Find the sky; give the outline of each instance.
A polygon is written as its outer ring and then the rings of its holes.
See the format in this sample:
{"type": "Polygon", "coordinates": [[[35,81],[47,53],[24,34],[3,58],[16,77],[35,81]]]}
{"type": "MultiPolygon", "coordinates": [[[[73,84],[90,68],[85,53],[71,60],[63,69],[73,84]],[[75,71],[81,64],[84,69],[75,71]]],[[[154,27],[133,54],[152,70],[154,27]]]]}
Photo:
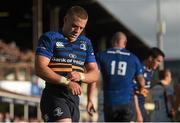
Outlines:
{"type": "MultiPolygon", "coordinates": [[[[157,6],[158,0],[96,0],[118,20],[141,39],[149,46],[152,47],[158,46],[157,43],[157,33],[159,29],[158,17],[159,17],[157,13],[157,6]]],[[[163,45],[163,50],[166,55],[166,60],[180,60],[180,7],[180,0],[160,0],[160,12],[162,23],[164,24],[163,45]]]]}

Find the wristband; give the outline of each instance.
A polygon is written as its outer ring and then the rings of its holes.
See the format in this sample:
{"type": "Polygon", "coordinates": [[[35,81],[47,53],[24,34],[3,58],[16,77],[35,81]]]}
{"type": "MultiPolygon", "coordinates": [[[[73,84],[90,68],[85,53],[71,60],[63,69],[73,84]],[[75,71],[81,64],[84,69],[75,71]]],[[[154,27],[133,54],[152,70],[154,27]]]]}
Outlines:
{"type": "Polygon", "coordinates": [[[80,81],[82,81],[86,78],[85,77],[84,73],[79,73],[80,75],[80,81]]]}
{"type": "Polygon", "coordinates": [[[60,84],[68,85],[70,82],[70,80],[69,80],[65,77],[62,76],[60,80],[60,84]]]}

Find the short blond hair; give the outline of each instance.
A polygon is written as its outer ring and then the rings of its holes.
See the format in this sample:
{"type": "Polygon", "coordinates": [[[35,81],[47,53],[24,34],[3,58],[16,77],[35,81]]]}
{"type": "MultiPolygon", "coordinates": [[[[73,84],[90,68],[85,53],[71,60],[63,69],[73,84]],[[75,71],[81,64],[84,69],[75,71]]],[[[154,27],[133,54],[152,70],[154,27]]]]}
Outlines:
{"type": "Polygon", "coordinates": [[[82,19],[88,19],[88,14],[86,10],[80,6],[73,6],[67,11],[66,16],[70,16],[71,17],[76,16],[82,19]]]}

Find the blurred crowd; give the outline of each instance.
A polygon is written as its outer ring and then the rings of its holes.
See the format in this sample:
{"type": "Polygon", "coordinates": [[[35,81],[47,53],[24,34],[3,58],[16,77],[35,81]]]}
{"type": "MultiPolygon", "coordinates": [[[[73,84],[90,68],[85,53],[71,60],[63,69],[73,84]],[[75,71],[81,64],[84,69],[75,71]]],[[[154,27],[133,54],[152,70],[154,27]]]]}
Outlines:
{"type": "Polygon", "coordinates": [[[36,119],[38,118],[30,117],[29,116],[29,120],[25,120],[23,116],[17,115],[13,118],[11,118],[9,113],[7,112],[0,112],[0,122],[8,123],[13,122],[42,122],[36,119]]]}
{"type": "Polygon", "coordinates": [[[28,49],[24,50],[25,51],[20,50],[20,48],[16,45],[17,44],[13,41],[9,43],[7,43],[2,39],[0,39],[0,62],[8,62],[13,63],[22,62],[33,63],[34,61],[34,52],[32,50],[28,49]]]}
{"type": "MultiPolygon", "coordinates": [[[[34,69],[34,60],[35,58],[34,51],[30,49],[19,50],[21,49],[16,45],[15,41],[8,43],[5,40],[1,39],[0,40],[0,73],[0,79],[3,79],[8,78],[6,77],[12,73],[13,73],[15,77],[14,78],[15,80],[19,80],[17,76],[17,72],[20,72],[20,69],[25,69],[26,73],[33,73],[34,69]]],[[[29,75],[28,79],[26,75],[26,79],[29,80],[30,80],[31,77],[29,75]]]]}
{"type": "MultiPolygon", "coordinates": [[[[13,71],[9,70],[8,69],[8,66],[3,66],[3,64],[24,64],[24,63],[29,65],[32,66],[32,70],[30,73],[32,85],[35,85],[34,87],[35,87],[35,92],[37,92],[36,90],[37,86],[36,86],[38,84],[37,81],[34,72],[34,65],[35,54],[33,50],[28,49],[24,50],[20,50],[20,49],[16,44],[14,41],[7,43],[2,39],[0,39],[0,63],[3,63],[1,64],[0,65],[0,72],[1,70],[0,77],[0,81],[2,72],[9,73],[5,75],[7,75],[13,71]],[[10,71],[8,72],[7,71],[7,70],[10,71]],[[32,78],[35,78],[35,79],[32,78]]],[[[177,83],[171,83],[173,87],[174,91],[173,93],[173,97],[176,101],[175,102],[176,116],[174,121],[180,121],[180,83],[180,76],[177,83]]],[[[11,118],[9,113],[7,112],[0,112],[0,122],[38,122],[37,118],[29,117],[29,121],[25,120],[23,116],[15,116],[13,119],[11,118]]],[[[82,120],[83,122],[83,117],[86,121],[87,115],[83,115],[86,113],[82,113],[82,120]]],[[[80,101],[84,101],[84,98],[86,98],[88,97],[83,97],[85,94],[82,96],[83,99],[80,101]]],[[[86,102],[81,102],[82,104],[80,105],[86,104],[86,102]]],[[[98,98],[96,98],[97,104],[98,104],[98,98]]],[[[102,113],[101,111],[101,114],[98,116],[100,117],[102,113]]],[[[39,95],[39,91],[38,90],[38,95],[39,95]]],[[[99,105],[103,105],[101,104],[99,103],[99,105]]],[[[96,107],[100,108],[98,106],[96,107]]],[[[100,120],[101,122],[101,119],[100,120]]]]}
{"type": "MultiPolygon", "coordinates": [[[[34,55],[35,57],[33,50],[29,49],[25,49],[21,50],[14,41],[7,43],[8,42],[0,38],[0,80],[22,80],[26,81],[29,80],[32,84],[32,89],[31,87],[32,95],[35,96],[39,96],[40,94],[39,90],[40,88],[37,82],[37,77],[35,76],[34,69],[34,55]]],[[[8,110],[5,112],[1,110],[0,111],[0,122],[4,122],[8,123],[11,122],[38,122],[37,118],[35,117],[29,117],[29,120],[25,120],[23,115],[15,115],[14,118],[11,118],[9,113],[7,112],[8,110]]],[[[0,106],[2,106],[1,104],[0,106]]]]}

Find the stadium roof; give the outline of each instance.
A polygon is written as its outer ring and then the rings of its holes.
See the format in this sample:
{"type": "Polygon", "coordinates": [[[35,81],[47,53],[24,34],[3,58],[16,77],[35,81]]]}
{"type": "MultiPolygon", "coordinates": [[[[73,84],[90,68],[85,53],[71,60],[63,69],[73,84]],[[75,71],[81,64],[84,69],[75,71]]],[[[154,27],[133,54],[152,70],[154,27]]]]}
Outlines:
{"type": "MultiPolygon", "coordinates": [[[[94,47],[95,47],[95,51],[98,51],[99,46],[102,39],[103,37],[105,40],[106,46],[110,46],[109,43],[110,39],[115,32],[119,30],[123,31],[124,32],[128,35],[128,41],[129,39],[128,45],[129,43],[128,48],[138,54],[139,54],[143,53],[139,51],[139,47],[144,47],[145,45],[140,39],[129,30],[119,21],[115,18],[95,0],[42,0],[43,2],[43,32],[49,31],[50,27],[50,13],[51,9],[55,7],[59,7],[60,9],[59,21],[61,27],[62,23],[62,19],[66,10],[71,6],[74,5],[80,5],[84,7],[88,12],[89,14],[89,20],[85,32],[90,39],[92,39],[94,47]]],[[[2,38],[8,41],[12,41],[14,40],[20,48],[32,48],[33,44],[32,42],[33,38],[33,20],[33,1],[36,1],[34,0],[18,0],[14,1],[10,0],[1,0],[0,3],[0,38],[2,38]]]]}
{"type": "MultiPolygon", "coordinates": [[[[108,11],[127,28],[143,41],[149,46],[157,46],[157,38],[156,38],[158,27],[157,20],[157,4],[158,0],[96,0],[108,11]]],[[[160,0],[160,14],[163,22],[164,21],[166,25],[166,31],[164,35],[163,36],[164,42],[163,48],[166,55],[166,60],[180,60],[180,48],[179,50],[180,44],[180,23],[179,25],[180,19],[180,1],[178,0],[160,0]]]]}

